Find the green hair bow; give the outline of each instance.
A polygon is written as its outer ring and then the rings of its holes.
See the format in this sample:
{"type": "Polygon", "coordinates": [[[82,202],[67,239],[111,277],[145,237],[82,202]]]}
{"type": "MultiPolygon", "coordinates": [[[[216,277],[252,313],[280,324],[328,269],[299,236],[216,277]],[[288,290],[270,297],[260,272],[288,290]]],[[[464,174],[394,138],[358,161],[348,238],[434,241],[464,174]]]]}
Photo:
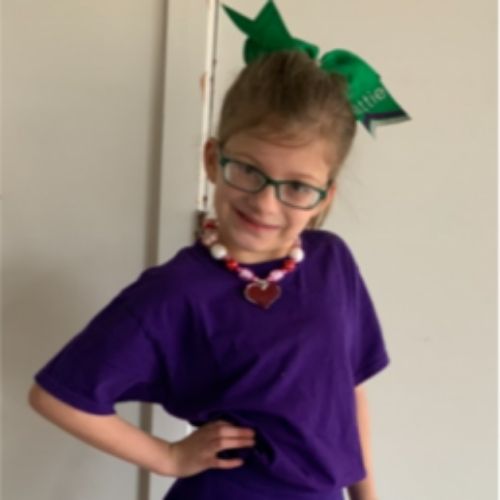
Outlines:
{"type": "MultiPolygon", "coordinates": [[[[348,91],[347,97],[351,104],[356,119],[362,123],[371,135],[376,125],[402,122],[410,119],[406,112],[396,102],[381,82],[380,75],[369,65],[355,54],[344,49],[336,49],[324,54],[320,60],[320,68],[329,73],[339,73],[347,79],[348,91]]],[[[258,57],[275,51],[288,50],[299,50],[305,52],[313,59],[317,58],[319,51],[317,46],[291,36],[288,31],[277,9],[272,0],[268,0],[255,19],[251,20],[225,5],[224,9],[236,26],[248,36],[244,46],[244,59],[247,65],[258,57]]]]}

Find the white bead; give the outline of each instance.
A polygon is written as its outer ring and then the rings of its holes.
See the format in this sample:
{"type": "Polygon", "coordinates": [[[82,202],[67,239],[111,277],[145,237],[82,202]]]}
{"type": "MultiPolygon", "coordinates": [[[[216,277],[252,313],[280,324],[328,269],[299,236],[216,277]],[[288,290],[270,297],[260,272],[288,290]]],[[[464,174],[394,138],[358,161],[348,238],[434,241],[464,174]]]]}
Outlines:
{"type": "Polygon", "coordinates": [[[296,247],[291,250],[290,254],[289,254],[292,259],[297,262],[301,262],[304,259],[305,255],[304,251],[299,247],[296,247]]]}
{"type": "Polygon", "coordinates": [[[226,247],[221,244],[217,243],[210,247],[211,256],[212,255],[215,259],[219,260],[222,259],[227,256],[227,251],[226,247]]]}
{"type": "Polygon", "coordinates": [[[283,277],[286,273],[283,271],[279,269],[275,270],[273,270],[270,274],[268,278],[269,281],[273,281],[274,282],[278,281],[283,278],[283,277]]]}

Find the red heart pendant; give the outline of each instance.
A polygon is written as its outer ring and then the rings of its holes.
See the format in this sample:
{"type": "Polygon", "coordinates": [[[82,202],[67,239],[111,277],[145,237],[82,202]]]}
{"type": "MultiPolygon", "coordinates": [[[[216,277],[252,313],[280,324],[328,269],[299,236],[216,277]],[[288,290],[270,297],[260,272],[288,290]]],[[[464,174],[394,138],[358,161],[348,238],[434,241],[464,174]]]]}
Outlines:
{"type": "Polygon", "coordinates": [[[274,282],[260,281],[258,282],[251,282],[245,287],[244,294],[247,300],[264,308],[267,308],[279,298],[281,294],[281,288],[274,282]]]}

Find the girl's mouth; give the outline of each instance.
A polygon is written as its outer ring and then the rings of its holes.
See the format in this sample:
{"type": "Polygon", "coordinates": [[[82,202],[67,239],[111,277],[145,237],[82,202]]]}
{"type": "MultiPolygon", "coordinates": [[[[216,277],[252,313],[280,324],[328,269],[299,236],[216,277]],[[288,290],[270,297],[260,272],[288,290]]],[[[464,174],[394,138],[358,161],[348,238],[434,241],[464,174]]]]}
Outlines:
{"type": "Polygon", "coordinates": [[[263,224],[262,224],[236,209],[235,210],[236,212],[241,220],[242,220],[247,224],[252,227],[257,229],[268,230],[275,230],[279,228],[278,226],[263,224]]]}

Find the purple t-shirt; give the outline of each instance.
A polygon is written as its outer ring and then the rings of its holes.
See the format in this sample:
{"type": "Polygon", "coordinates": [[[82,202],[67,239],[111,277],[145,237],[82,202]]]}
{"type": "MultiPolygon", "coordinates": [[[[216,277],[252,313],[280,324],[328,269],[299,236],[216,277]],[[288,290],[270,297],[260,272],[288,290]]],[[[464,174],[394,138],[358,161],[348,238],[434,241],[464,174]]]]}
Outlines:
{"type": "MultiPolygon", "coordinates": [[[[306,258],[280,281],[283,295],[267,310],[246,301],[243,295],[244,281],[213,258],[199,241],[182,249],[169,261],[145,270],[114,298],[35,375],[35,380],[56,397],[81,410],[97,414],[113,414],[115,403],[126,401],[159,402],[167,412],[196,426],[220,419],[256,430],[256,446],[219,452],[221,458],[243,457],[245,465],[231,469],[210,469],[191,477],[178,479],[165,498],[203,500],[227,498],[228,488],[241,500],[285,498],[289,500],[340,500],[341,488],[365,478],[365,472],[356,420],[354,387],[386,367],[389,360],[378,318],[360,271],[346,242],[337,234],[322,230],[306,230],[301,234],[306,258]]],[[[246,265],[261,277],[282,264],[282,259],[246,265]]]]}

